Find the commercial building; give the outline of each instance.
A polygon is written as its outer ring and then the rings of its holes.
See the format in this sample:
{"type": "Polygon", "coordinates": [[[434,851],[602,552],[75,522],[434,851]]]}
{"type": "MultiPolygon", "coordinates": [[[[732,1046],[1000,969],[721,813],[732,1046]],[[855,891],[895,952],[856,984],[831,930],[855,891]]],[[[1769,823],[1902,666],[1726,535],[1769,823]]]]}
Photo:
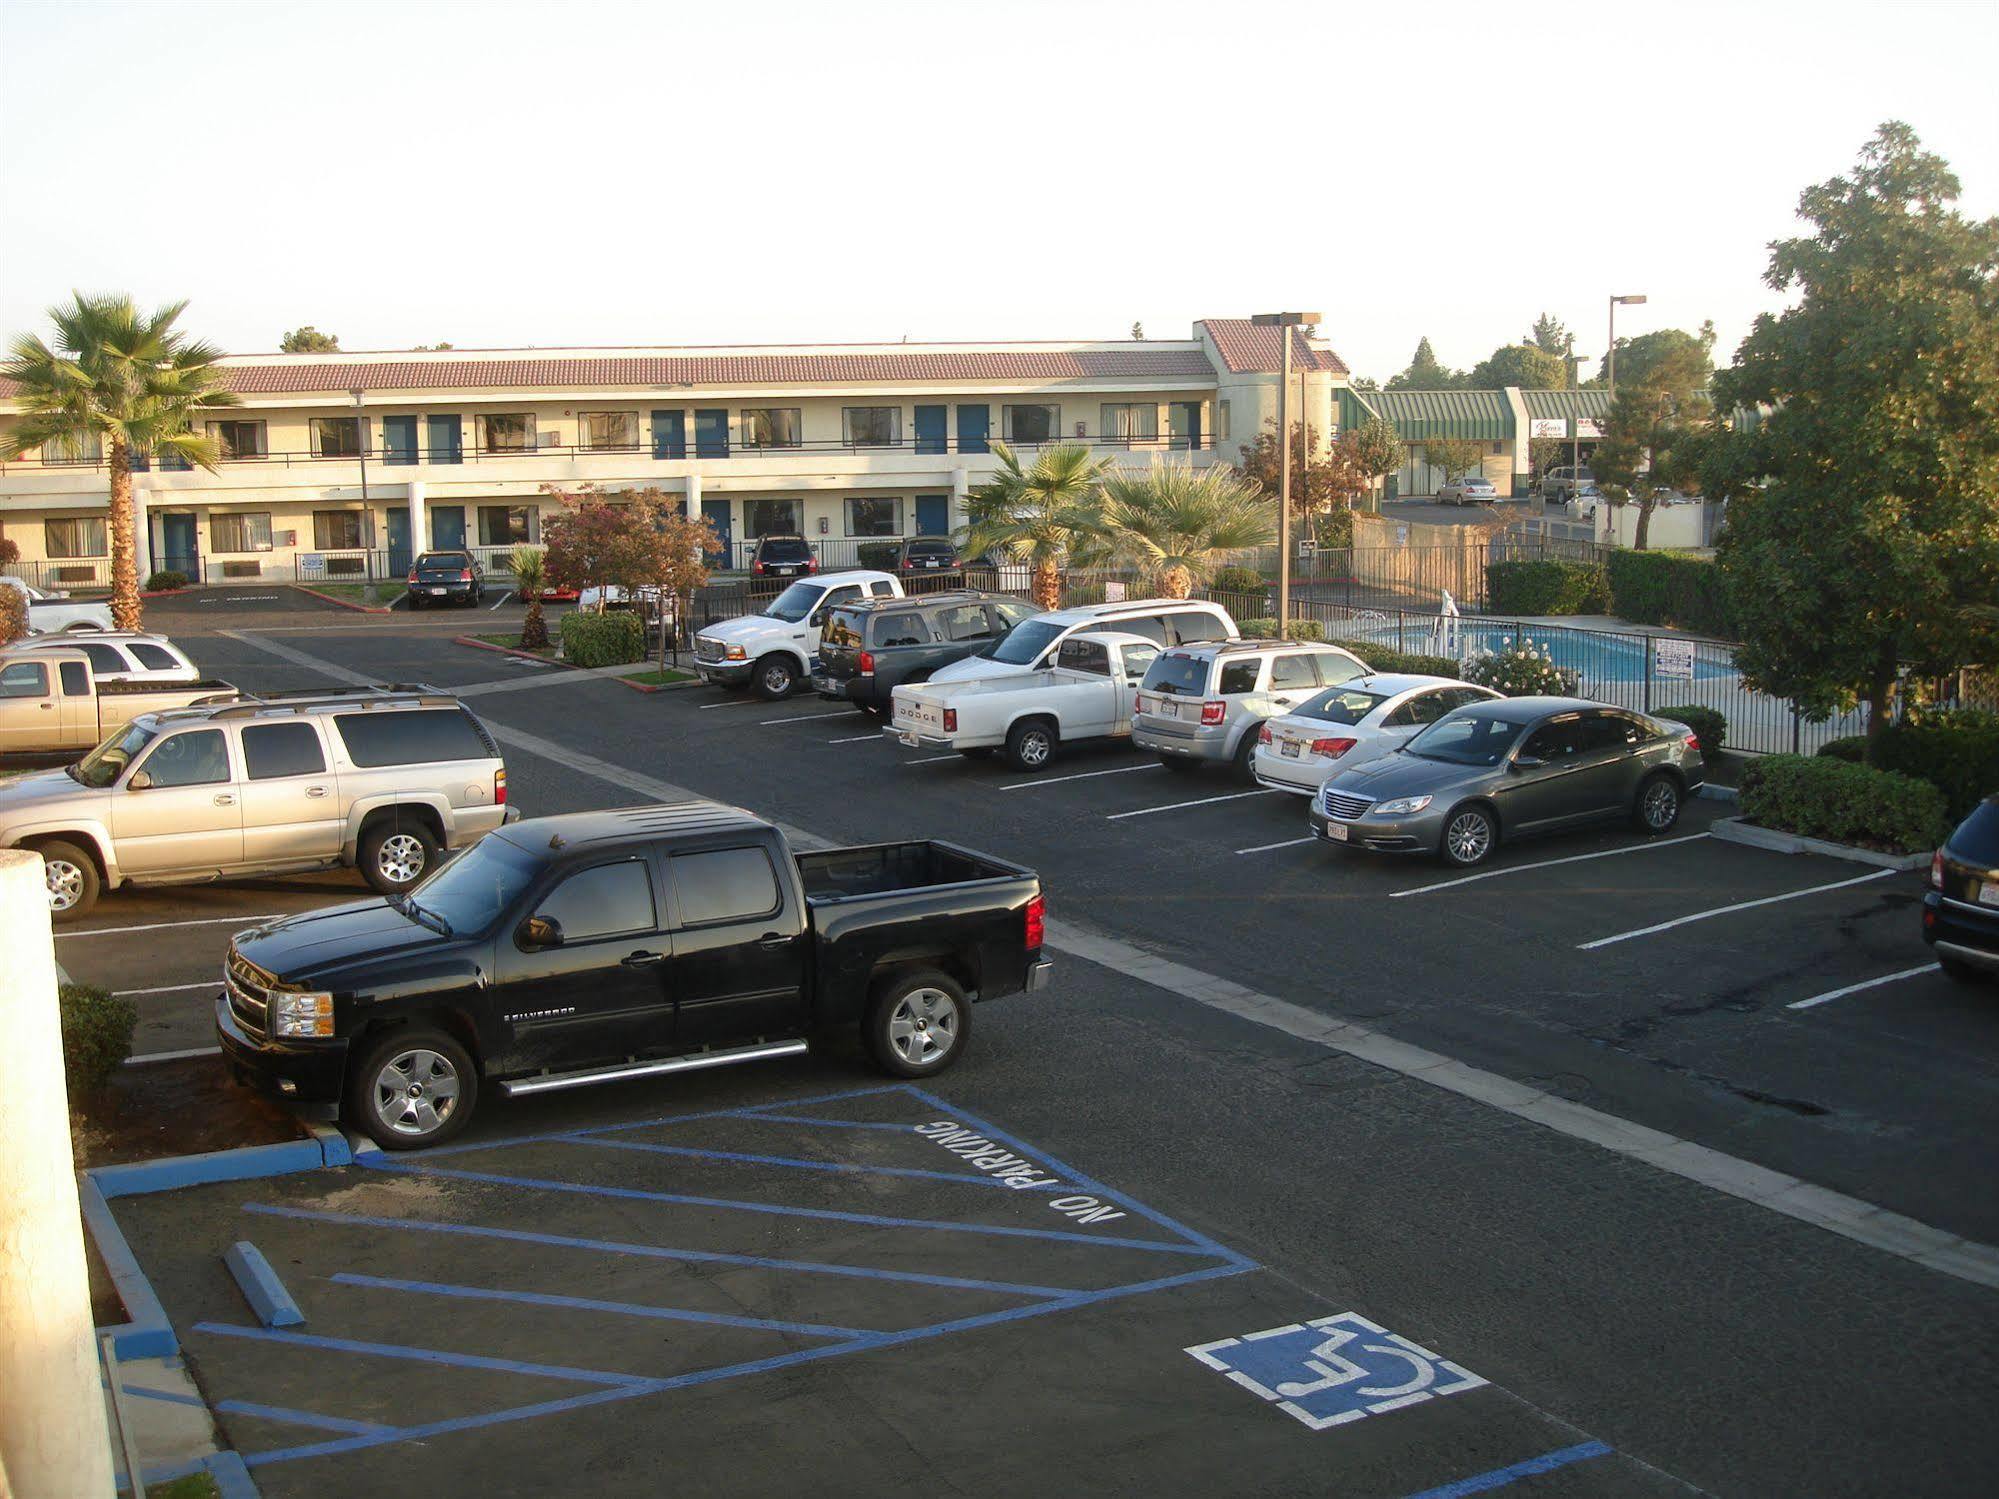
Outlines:
{"type": "MultiPolygon", "coordinates": [[[[1029,452],[1053,442],[1081,442],[1125,465],[1227,462],[1276,413],[1281,331],[1238,319],[1204,319],[1185,340],[624,349],[442,351],[231,356],[221,366],[240,403],[205,423],[224,454],[215,472],[146,459],[135,477],[142,573],[168,568],[213,584],[397,577],[421,549],[464,546],[496,554],[539,538],[559,490],[657,487],[714,524],[728,565],[742,566],[758,535],[798,531],[814,541],[826,566],[851,565],[864,542],[949,532],[963,523],[966,492],[992,474],[997,439],[1029,452]]],[[[107,471],[100,451],[46,449],[0,465],[0,535],[17,543],[22,559],[9,569],[37,583],[73,588],[108,582],[107,471]]],[[[1293,331],[1294,411],[1329,432],[1349,371],[1323,340],[1293,331]]],[[[18,392],[0,379],[0,430],[18,417],[18,392]]]]}
{"type": "Polygon", "coordinates": [[[1560,453],[1552,462],[1565,464],[1578,446],[1586,462],[1609,411],[1609,394],[1603,390],[1527,390],[1509,387],[1496,390],[1421,390],[1361,391],[1343,387],[1338,394],[1341,426],[1350,426],[1375,414],[1392,423],[1405,444],[1405,463],[1387,482],[1393,495],[1404,499],[1433,495],[1445,480],[1444,470],[1428,461],[1425,443],[1449,439],[1469,440],[1482,444],[1481,471],[1502,497],[1525,495],[1530,487],[1535,441],[1551,442],[1560,453]]]}

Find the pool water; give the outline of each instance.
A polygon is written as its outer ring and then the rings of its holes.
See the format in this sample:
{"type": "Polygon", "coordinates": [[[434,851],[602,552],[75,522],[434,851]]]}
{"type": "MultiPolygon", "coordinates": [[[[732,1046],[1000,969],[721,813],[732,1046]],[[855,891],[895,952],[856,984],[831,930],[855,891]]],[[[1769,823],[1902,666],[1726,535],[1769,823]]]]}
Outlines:
{"type": "MultiPolygon", "coordinates": [[[[1647,650],[1642,639],[1591,631],[1557,629],[1537,631],[1530,627],[1523,632],[1537,651],[1544,649],[1556,665],[1580,673],[1583,684],[1645,681],[1647,650]]],[[[1400,634],[1405,650],[1464,656],[1497,649],[1514,640],[1518,631],[1508,626],[1465,620],[1457,624],[1455,651],[1435,649],[1443,643],[1436,637],[1405,628],[1400,634]]],[[[1714,659],[1716,648],[1709,646],[1705,655],[1698,646],[1693,664],[1694,680],[1707,681],[1736,678],[1739,674],[1732,660],[1714,659]]],[[[1358,635],[1390,645],[1397,640],[1395,626],[1355,624],[1358,635]]],[[[1655,667],[1652,674],[1655,682],[1663,680],[1655,667]]]]}

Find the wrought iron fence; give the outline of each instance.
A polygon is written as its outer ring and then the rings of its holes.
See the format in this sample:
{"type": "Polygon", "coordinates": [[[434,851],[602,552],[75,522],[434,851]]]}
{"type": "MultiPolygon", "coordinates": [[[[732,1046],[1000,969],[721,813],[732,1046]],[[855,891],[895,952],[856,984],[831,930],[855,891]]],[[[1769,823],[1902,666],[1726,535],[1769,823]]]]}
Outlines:
{"type": "Polygon", "coordinates": [[[109,590],[111,567],[109,558],[84,559],[24,560],[0,565],[0,575],[16,577],[29,586],[44,593],[109,590]]]}

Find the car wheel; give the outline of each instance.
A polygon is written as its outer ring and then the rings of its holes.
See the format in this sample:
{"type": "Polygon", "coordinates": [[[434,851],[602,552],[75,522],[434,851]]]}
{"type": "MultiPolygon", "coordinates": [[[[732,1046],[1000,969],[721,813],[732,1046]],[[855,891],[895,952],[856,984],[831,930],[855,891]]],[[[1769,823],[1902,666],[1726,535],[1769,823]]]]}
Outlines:
{"type": "Polygon", "coordinates": [[[477,1069],[462,1044],[442,1031],[425,1028],[404,1028],[385,1033],[350,1074],[347,1113],[350,1122],[387,1150],[412,1150],[440,1144],[457,1134],[469,1120],[478,1095],[477,1069]]]}
{"type": "Polygon", "coordinates": [[[36,846],[44,861],[49,904],[52,921],[62,923],[78,919],[94,907],[102,885],[95,864],[86,852],[73,844],[61,841],[50,841],[36,846]]]}
{"type": "Polygon", "coordinates": [[[936,970],[920,970],[891,977],[878,988],[865,1023],[865,1040],[871,1054],[885,1071],[904,1078],[929,1076],[947,1069],[962,1052],[969,1039],[971,1008],[958,984],[936,970]]]}
{"type": "Polygon", "coordinates": [[[1649,777],[1640,787],[1633,811],[1633,821],[1640,831],[1654,835],[1666,833],[1674,827],[1681,812],[1682,798],[1679,786],[1669,775],[1660,773],[1649,777]]]}
{"type": "Polygon", "coordinates": [[[1253,762],[1261,728],[1260,724],[1252,724],[1244,729],[1234,758],[1233,769],[1236,779],[1246,784],[1255,785],[1256,781],[1253,762]]]}
{"type": "Polygon", "coordinates": [[[757,663],[752,676],[753,687],[758,696],[773,701],[787,697],[796,686],[798,678],[796,668],[788,657],[774,654],[764,658],[757,663]]]}
{"type": "Polygon", "coordinates": [[[385,818],[371,825],[362,835],[356,860],[366,882],[379,893],[386,896],[407,892],[436,866],[439,845],[427,826],[418,820],[385,818]]]}
{"type": "Polygon", "coordinates": [[[1043,771],[1053,758],[1057,741],[1055,730],[1044,721],[1035,720],[1016,724],[1008,733],[1005,745],[1005,757],[1010,768],[1029,773],[1043,771]]]}
{"type": "Polygon", "coordinates": [[[1488,857],[1498,841],[1498,828],[1490,812],[1475,806],[1468,806],[1454,810],[1446,820],[1439,847],[1439,855],[1447,864],[1467,869],[1481,863],[1488,857]]]}
{"type": "Polygon", "coordinates": [[[1976,984],[1990,977],[1984,971],[1973,965],[1962,960],[1948,955],[1938,954],[1936,960],[1941,970],[1947,977],[1960,984],[1976,984]]]}

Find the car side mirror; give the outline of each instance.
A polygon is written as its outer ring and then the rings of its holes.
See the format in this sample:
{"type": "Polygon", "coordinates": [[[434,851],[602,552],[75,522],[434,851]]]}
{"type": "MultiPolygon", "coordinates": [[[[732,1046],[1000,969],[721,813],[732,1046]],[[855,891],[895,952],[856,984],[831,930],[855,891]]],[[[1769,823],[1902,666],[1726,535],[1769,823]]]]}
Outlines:
{"type": "Polygon", "coordinates": [[[154,783],[149,773],[142,770],[135,773],[128,781],[126,789],[133,791],[141,791],[151,788],[154,783]]]}
{"type": "Polygon", "coordinates": [[[523,922],[517,933],[517,940],[521,946],[532,949],[561,947],[564,941],[561,925],[556,919],[535,914],[523,922]]]}
{"type": "Polygon", "coordinates": [[[1511,768],[1517,771],[1539,768],[1543,767],[1546,763],[1544,759],[1537,756],[1523,754],[1515,757],[1511,763],[1511,768]]]}

